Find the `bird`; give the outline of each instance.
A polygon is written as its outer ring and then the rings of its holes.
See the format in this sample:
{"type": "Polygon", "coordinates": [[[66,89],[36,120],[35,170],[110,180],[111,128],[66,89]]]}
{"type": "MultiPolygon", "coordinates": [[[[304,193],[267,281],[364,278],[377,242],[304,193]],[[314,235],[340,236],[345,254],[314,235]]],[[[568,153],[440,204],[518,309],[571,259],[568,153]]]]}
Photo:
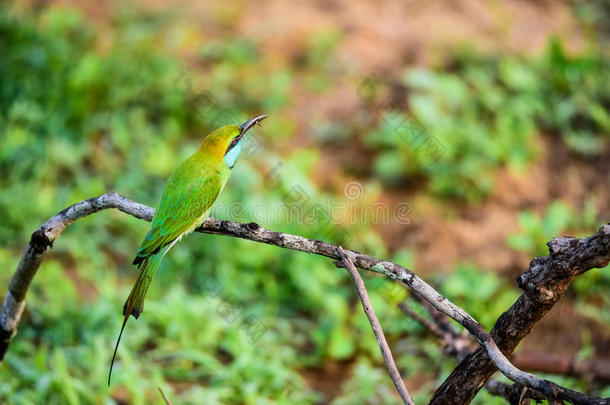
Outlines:
{"type": "Polygon", "coordinates": [[[133,264],[138,266],[140,273],[123,307],[123,323],[114,350],[108,378],[108,385],[110,385],[112,370],[123,331],[130,316],[137,319],[143,311],[144,299],[153,277],[165,254],[184,236],[192,232],[205,221],[212,206],[223,189],[242,150],[246,139],[245,135],[248,130],[265,119],[267,115],[263,114],[250,119],[241,125],[227,125],[214,130],[206,136],[197,150],[172,172],[165,184],[158,207],[153,218],[150,229],[139,246],[133,264]]]}

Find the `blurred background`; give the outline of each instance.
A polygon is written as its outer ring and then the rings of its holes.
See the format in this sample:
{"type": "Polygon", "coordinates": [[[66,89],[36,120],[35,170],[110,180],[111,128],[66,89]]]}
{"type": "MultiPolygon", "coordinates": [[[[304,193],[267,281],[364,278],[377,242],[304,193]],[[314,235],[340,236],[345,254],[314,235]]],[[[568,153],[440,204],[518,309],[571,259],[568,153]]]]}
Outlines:
{"type": "MultiPolygon", "coordinates": [[[[266,112],[270,117],[252,133],[246,154],[238,163],[213,215],[336,243],[410,267],[483,324],[487,331],[520,294],[515,281],[534,256],[546,255],[546,242],[555,235],[587,236],[610,219],[610,8],[606,1],[482,1],[424,2],[335,0],[326,2],[152,0],[147,2],[15,1],[0,5],[0,294],[4,292],[31,233],[51,216],[71,204],[110,191],[155,207],[167,175],[216,127],[266,112]],[[277,212],[286,201],[298,204],[298,214],[277,212]]],[[[192,235],[178,244],[166,258],[150,289],[143,316],[127,324],[110,388],[105,386],[109,363],[122,319],[121,308],[137,275],[130,261],[149,224],[116,211],[105,211],[76,222],[58,239],[31,286],[19,331],[0,370],[0,404],[163,404],[158,386],[177,404],[400,404],[347,272],[336,269],[328,259],[217,235],[192,235]]],[[[565,297],[518,347],[518,352],[610,361],[610,269],[593,270],[577,278],[565,297]]],[[[418,403],[425,400],[457,364],[422,327],[396,308],[407,295],[376,276],[364,279],[399,367],[418,403]]],[[[596,377],[542,374],[561,384],[596,395],[610,396],[608,384],[596,377]]],[[[506,403],[481,390],[474,404],[506,403]]]]}

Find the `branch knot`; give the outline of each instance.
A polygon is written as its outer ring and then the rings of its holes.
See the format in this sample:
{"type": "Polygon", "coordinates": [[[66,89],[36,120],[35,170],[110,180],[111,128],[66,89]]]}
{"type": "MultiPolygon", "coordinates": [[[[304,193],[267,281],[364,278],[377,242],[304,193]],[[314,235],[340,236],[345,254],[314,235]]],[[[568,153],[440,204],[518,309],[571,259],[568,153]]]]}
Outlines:
{"type": "Polygon", "coordinates": [[[32,234],[30,243],[33,250],[36,254],[40,254],[44,252],[48,247],[52,247],[53,241],[47,236],[46,232],[46,228],[41,227],[32,234]]]}

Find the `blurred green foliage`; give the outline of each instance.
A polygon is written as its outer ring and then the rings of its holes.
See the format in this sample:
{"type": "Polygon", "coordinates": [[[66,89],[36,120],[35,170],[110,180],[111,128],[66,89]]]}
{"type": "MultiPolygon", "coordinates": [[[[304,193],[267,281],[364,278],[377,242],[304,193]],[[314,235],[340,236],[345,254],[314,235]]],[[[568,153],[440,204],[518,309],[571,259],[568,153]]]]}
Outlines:
{"type": "Polygon", "coordinates": [[[469,51],[459,51],[443,70],[421,69],[408,69],[404,75],[404,88],[408,113],[383,107],[386,100],[377,101],[386,117],[380,120],[379,127],[365,138],[366,144],[378,151],[375,163],[376,174],[390,183],[399,181],[406,176],[422,176],[427,179],[429,190],[437,195],[462,199],[474,203],[493,191],[493,168],[505,166],[522,171],[537,155],[535,138],[541,134],[560,138],[576,153],[589,157],[602,152],[610,139],[610,68],[610,60],[605,54],[595,50],[584,52],[580,55],[568,55],[559,40],[553,40],[542,57],[533,60],[511,55],[488,56],[469,51]],[[429,155],[427,144],[439,144],[438,159],[429,155]],[[401,131],[410,133],[415,139],[421,130],[424,137],[411,141],[400,135],[401,131]]]}
{"type": "MultiPolygon", "coordinates": [[[[26,313],[0,373],[0,402],[8,397],[9,404],[163,403],[156,387],[162,387],[175,404],[314,404],[325,398],[301,370],[322,370],[325,364],[353,363],[341,375],[339,394],[333,404],[399,403],[370,329],[346,273],[336,270],[326,259],[214,235],[194,235],[182,241],[165,260],[151,288],[143,317],[128,323],[110,389],[105,383],[114,342],[121,323],[120,310],[135,276],[130,257],[149,225],[112,210],[77,221],[56,243],[32,285],[26,313]],[[229,320],[221,309],[230,302],[267,328],[254,343],[239,321],[229,320]],[[220,298],[210,297],[209,282],[222,287],[220,298]]],[[[260,46],[249,38],[233,37],[205,41],[196,47],[194,61],[206,74],[188,69],[173,50],[185,32],[169,29],[168,17],[120,8],[102,28],[72,9],[50,6],[23,15],[3,6],[0,15],[0,268],[14,269],[31,232],[44,220],[70,204],[112,190],[145,204],[155,205],[166,177],[199,143],[203,134],[224,122],[262,111],[272,114],[289,105],[295,87],[293,70],[262,64],[260,46]],[[201,103],[202,96],[213,96],[214,102],[201,103]]],[[[609,78],[602,61],[591,56],[569,58],[556,43],[542,61],[457,55],[455,72],[408,71],[404,78],[410,110],[443,145],[445,152],[435,164],[397,138],[387,122],[363,136],[365,144],[376,152],[376,174],[390,182],[404,175],[425,176],[433,193],[476,201],[492,190],[491,168],[506,165],[524,168],[535,155],[531,140],[543,124],[545,131],[559,133],[576,151],[593,154],[609,131],[603,87],[609,78]],[[547,74],[553,77],[552,86],[542,83],[547,74]]],[[[263,147],[254,157],[240,161],[218,203],[242,202],[246,206],[280,203],[296,184],[314,201],[328,196],[308,179],[320,154],[315,149],[296,149],[282,159],[282,179],[271,179],[262,162],[274,166],[280,158],[263,147]]],[[[380,277],[367,277],[372,302],[391,342],[398,364],[408,377],[424,373],[429,382],[416,394],[423,399],[455,365],[413,320],[407,319],[394,308],[397,296],[380,277]]],[[[495,318],[515,299],[517,292],[495,275],[464,262],[447,278],[434,280],[441,290],[490,328],[495,318]]],[[[306,89],[319,95],[328,90],[339,67],[332,56],[342,37],[333,31],[321,31],[310,38],[295,65],[304,73],[306,89]]],[[[379,235],[366,224],[350,227],[350,247],[392,259],[379,235]]],[[[255,133],[263,141],[289,139],[297,130],[296,122],[279,114],[255,133]]],[[[526,218],[519,248],[536,250],[555,225],[526,218]]],[[[342,242],[320,231],[329,221],[318,217],[316,226],[292,223],[260,223],[273,229],[342,242]]],[[[321,121],[321,132],[347,140],[351,134],[346,125],[321,121]]],[[[393,259],[406,266],[413,265],[413,253],[400,250],[393,259]]],[[[482,392],[476,401],[488,404],[498,400],[482,392]]],[[[565,212],[553,207],[552,221],[564,220],[565,212]]],[[[7,285],[11,272],[0,273],[0,285],[7,285]]],[[[252,221],[243,211],[231,219],[252,221]]],[[[219,17],[230,25],[230,13],[219,17]]]]}
{"type": "MultiPolygon", "coordinates": [[[[528,257],[548,255],[547,243],[554,237],[565,236],[584,237],[590,235],[601,221],[597,217],[597,211],[593,199],[589,199],[584,205],[580,212],[573,209],[562,201],[555,201],[549,205],[542,216],[530,211],[519,212],[520,231],[509,235],[507,239],[507,245],[516,250],[526,253],[528,257]]],[[[604,325],[610,324],[610,298],[607,293],[610,288],[610,264],[601,269],[594,269],[576,278],[572,284],[568,294],[578,297],[577,306],[580,312],[604,325]]]]}
{"type": "Polygon", "coordinates": [[[500,315],[516,301],[520,294],[515,286],[508,286],[495,274],[480,268],[470,263],[458,263],[450,275],[445,276],[438,280],[442,293],[459,306],[463,308],[468,308],[469,313],[476,319],[488,330],[492,328],[500,315]]]}
{"type": "MultiPolygon", "coordinates": [[[[514,249],[522,251],[532,256],[545,256],[548,252],[546,246],[547,242],[552,238],[569,228],[574,222],[574,215],[568,205],[561,201],[554,201],[547,209],[542,218],[530,211],[524,211],[520,213],[518,218],[520,227],[523,230],[519,233],[512,233],[507,239],[507,244],[514,249]]],[[[595,219],[595,212],[594,207],[588,205],[585,216],[590,216],[593,209],[593,223],[595,219]]]]}
{"type": "MultiPolygon", "coordinates": [[[[354,300],[349,278],[324,259],[223,237],[197,235],[187,239],[167,257],[150,292],[144,316],[128,324],[110,389],[104,383],[120,320],[120,308],[136,273],[128,262],[148,224],[115,212],[105,212],[75,223],[55,245],[32,286],[26,314],[0,374],[0,398],[10,398],[10,404],[105,403],[128,399],[135,404],[162,403],[156,387],[160,385],[177,404],[223,403],[274,404],[315,403],[322,395],[311,390],[297,370],[351,357],[357,353],[380,362],[377,345],[365,318],[354,300]],[[254,344],[238,321],[225,320],[221,307],[230,303],[255,317],[267,330],[254,344]],[[222,287],[224,298],[205,299],[210,279],[222,287]]],[[[4,215],[0,227],[0,266],[14,269],[29,234],[44,220],[71,203],[112,190],[153,206],[170,171],[200,142],[201,136],[226,116],[243,117],[249,109],[272,112],[288,102],[291,77],[283,70],[263,76],[255,44],[239,39],[204,44],[198,57],[211,71],[203,78],[185,69],[163,45],[165,21],[157,16],[118,12],[105,36],[74,10],[50,6],[34,16],[17,16],[3,8],[0,20],[0,101],[1,149],[0,208],[4,215]],[[197,105],[198,87],[205,87],[216,97],[215,104],[197,105]]],[[[240,201],[247,206],[264,201],[270,205],[283,200],[285,191],[298,184],[314,199],[321,195],[307,178],[317,154],[298,149],[282,161],[283,183],[270,186],[267,178],[248,161],[241,162],[220,202],[240,201]]],[[[316,65],[332,47],[333,38],[315,38],[309,58],[316,65]]],[[[274,228],[314,237],[323,237],[306,225],[291,223],[274,228]]],[[[376,399],[378,389],[393,394],[392,384],[380,367],[377,372],[381,381],[367,394],[376,399]]],[[[375,298],[378,313],[384,317],[391,309],[380,296],[375,298]]],[[[291,125],[278,120],[267,128],[271,133],[291,125]]],[[[364,229],[356,235],[368,244],[370,230],[364,229]]],[[[7,286],[9,272],[1,275],[0,282],[7,286]]],[[[266,150],[263,159],[274,159],[266,150]]]]}

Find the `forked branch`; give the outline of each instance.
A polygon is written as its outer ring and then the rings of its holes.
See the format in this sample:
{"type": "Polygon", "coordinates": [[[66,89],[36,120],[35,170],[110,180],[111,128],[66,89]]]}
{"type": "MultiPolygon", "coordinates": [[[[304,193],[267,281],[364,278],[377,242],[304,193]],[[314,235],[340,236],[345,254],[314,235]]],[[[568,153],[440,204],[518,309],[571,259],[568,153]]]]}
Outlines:
{"type": "MultiPolygon", "coordinates": [[[[25,299],[29,286],[39,267],[45,253],[65,228],[77,219],[108,208],[115,208],[138,218],[151,221],[155,210],[114,193],[108,193],[70,206],[47,221],[34,233],[11,280],[0,314],[0,361],[2,360],[17,329],[25,304],[25,299]]],[[[411,271],[397,264],[345,249],[345,254],[356,267],[382,274],[406,286],[430,303],[435,308],[464,326],[479,343],[483,351],[498,369],[512,381],[539,391],[551,399],[564,399],[579,404],[607,404],[606,400],[594,400],[580,393],[563,388],[551,382],[522,371],[512,365],[483,327],[462,309],[451,302],[411,271]]],[[[337,260],[344,260],[337,251],[338,247],[318,240],[312,240],[299,236],[267,230],[254,223],[246,224],[209,218],[196,232],[220,234],[324,256],[337,260]]],[[[610,259],[610,225],[603,225],[596,234],[588,238],[570,241],[578,257],[577,275],[593,267],[599,267],[610,259]]],[[[521,282],[528,291],[535,291],[539,294],[553,294],[552,290],[539,291],[537,285],[538,272],[522,278],[521,282]]],[[[563,243],[556,243],[557,255],[566,255],[569,249],[563,243]]],[[[573,265],[574,260],[566,262],[565,266],[573,265]]],[[[554,295],[546,298],[553,303],[554,295]]],[[[520,327],[521,322],[515,322],[516,328],[520,327]]],[[[507,322],[501,317],[499,322],[507,322]]]]}

